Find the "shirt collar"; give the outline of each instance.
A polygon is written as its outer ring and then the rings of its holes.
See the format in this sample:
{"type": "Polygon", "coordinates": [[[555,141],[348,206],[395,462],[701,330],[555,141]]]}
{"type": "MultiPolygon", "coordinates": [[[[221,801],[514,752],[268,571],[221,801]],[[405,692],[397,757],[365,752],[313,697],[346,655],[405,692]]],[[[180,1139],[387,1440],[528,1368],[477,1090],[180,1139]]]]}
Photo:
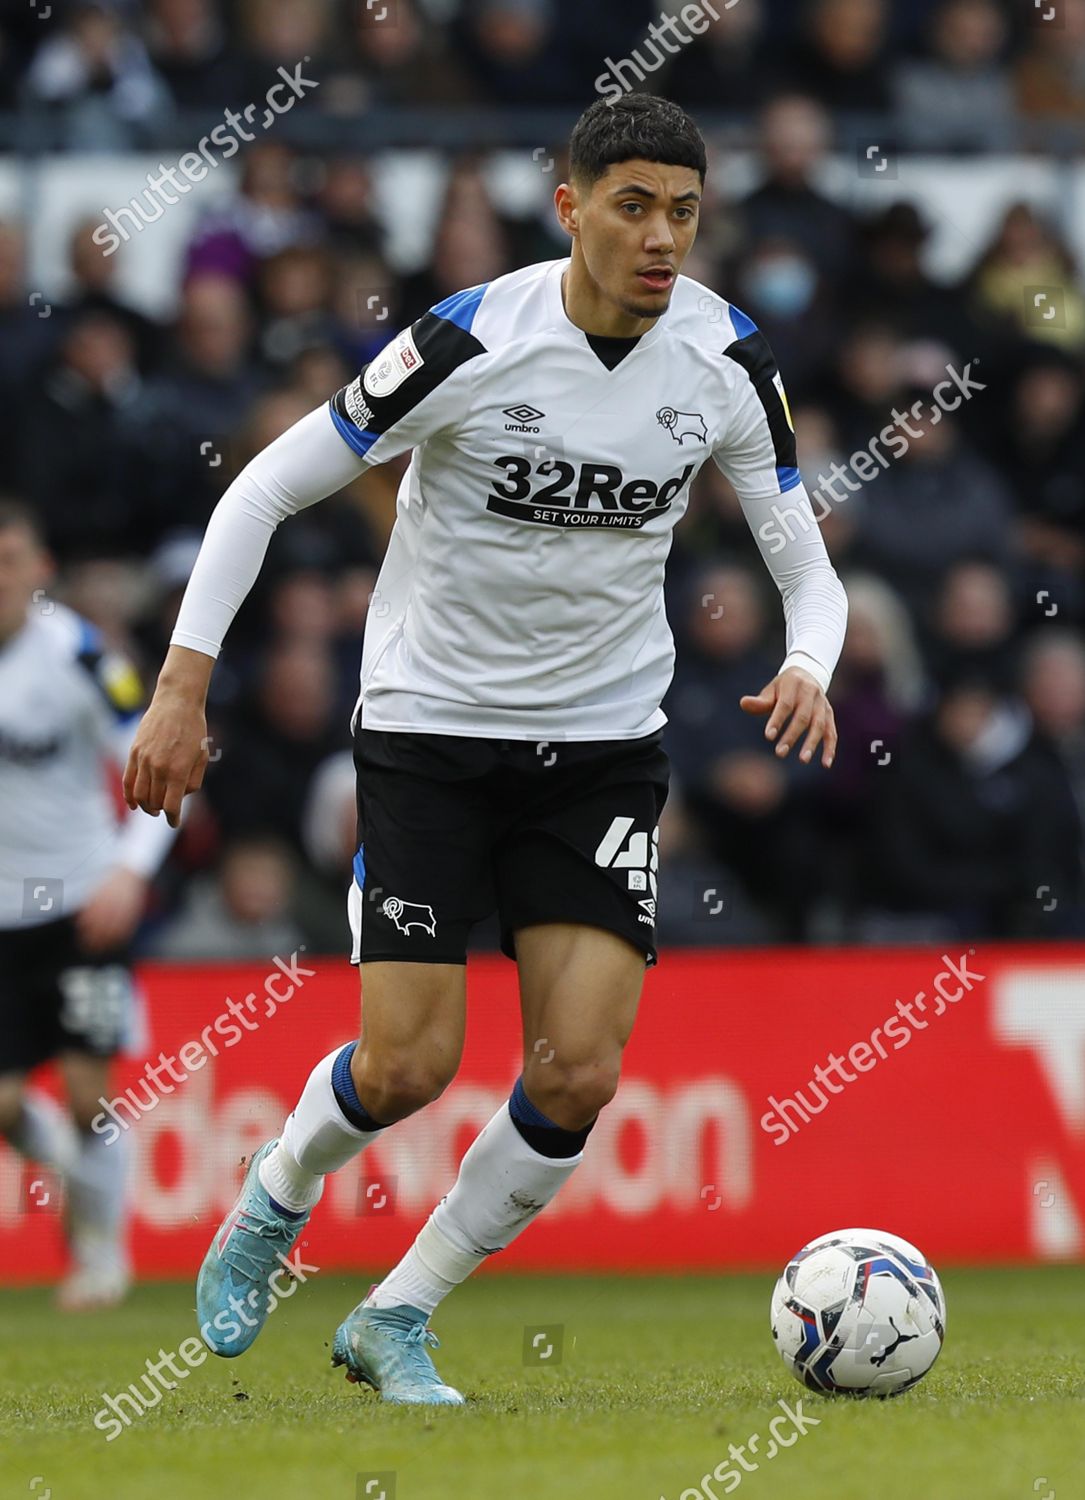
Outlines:
{"type": "MultiPolygon", "coordinates": [[[[570,320],[565,309],[562,291],[562,280],[571,263],[569,258],[553,262],[547,276],[546,291],[549,307],[555,325],[561,333],[577,342],[588,352],[592,352],[585,333],[570,320]]],[[[663,314],[640,338],[634,354],[656,342],[662,335],[666,314],[663,314]]]]}

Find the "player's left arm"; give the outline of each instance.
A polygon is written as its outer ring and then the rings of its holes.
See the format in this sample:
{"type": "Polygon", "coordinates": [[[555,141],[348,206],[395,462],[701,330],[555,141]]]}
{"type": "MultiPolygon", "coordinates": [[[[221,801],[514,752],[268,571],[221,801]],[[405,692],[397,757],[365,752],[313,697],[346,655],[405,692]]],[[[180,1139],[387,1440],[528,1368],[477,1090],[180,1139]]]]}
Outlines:
{"type": "Polygon", "coordinates": [[[729,397],[727,430],[712,457],[738,493],[743,513],[782,598],[786,633],[786,655],[777,675],[757,693],[745,695],[739,702],[743,711],[768,718],[764,733],[782,759],[805,734],[799,759],[809,763],[820,745],[822,765],[830,767],[836,752],[837,733],[828,691],[843,644],[847,617],[846,594],[829,558],[798,469],[794,433],[784,389],[767,340],[754,326],[726,350],[733,387],[729,397]]]}
{"type": "MultiPolygon", "coordinates": [[[[131,809],[124,814],[118,836],[114,864],[82,906],[75,919],[81,941],[88,951],[102,951],[122,946],[132,937],[143,915],[150,882],[162,864],[177,833],[164,821],[131,809]]],[[[88,708],[91,729],[106,764],[122,770],[139,723],[144,697],[141,680],[133,664],[123,655],[91,644],[78,658],[89,680],[88,708]]]]}

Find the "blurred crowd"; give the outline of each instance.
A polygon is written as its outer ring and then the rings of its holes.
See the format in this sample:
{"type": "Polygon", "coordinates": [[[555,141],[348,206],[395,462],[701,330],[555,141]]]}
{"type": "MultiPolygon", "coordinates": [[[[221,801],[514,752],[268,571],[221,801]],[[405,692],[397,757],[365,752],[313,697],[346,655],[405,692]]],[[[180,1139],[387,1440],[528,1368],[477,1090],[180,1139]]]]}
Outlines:
{"type": "Polygon", "coordinates": [[[719,18],[706,30],[678,30],[689,46],[646,47],[649,26],[667,12],[679,19],[684,6],[654,0],[415,0],[73,0],[8,0],[0,30],[0,110],[50,111],[72,144],[122,146],[158,139],[178,111],[213,111],[262,98],[280,64],[292,69],[303,57],[322,85],[311,107],[335,117],[394,106],[467,105],[583,105],[607,57],[621,60],[637,51],[663,91],[690,107],[737,113],[757,108],[783,89],[800,91],[835,111],[896,120],[895,137],[906,147],[960,150],[1005,149],[1027,137],[1030,121],[1081,121],[1085,113],[1085,0],[907,0],[743,0],[713,7],[719,18]]]}
{"type": "MultiPolygon", "coordinates": [[[[926,271],[927,209],[904,196],[863,220],[818,189],[838,106],[905,106],[915,133],[931,125],[935,95],[953,115],[950,145],[1006,145],[1023,117],[1063,99],[1071,113],[1085,110],[1085,0],[1060,0],[1060,42],[984,0],[909,7],[913,46],[887,61],[893,18],[877,0],[824,0],[802,9],[790,49],[769,47],[777,9],[742,0],[721,32],[676,60],[673,93],[695,107],[726,94],[755,122],[759,185],[731,202],[710,191],[689,273],[734,300],[768,335],[787,383],[804,477],[852,603],[848,639],[832,690],[841,744],[833,773],[774,759],[737,699],[770,681],[783,654],[781,610],[733,493],[711,463],[700,475],[671,556],[668,609],[680,648],[666,735],[676,777],[661,831],[663,943],[828,942],[1085,935],[1081,889],[1085,759],[1085,286],[1057,224],[1023,201],[1011,205],[958,284],[936,283],[926,271]],[[875,440],[900,415],[890,462],[870,458],[875,440]],[[942,409],[932,393],[948,378],[956,409],[942,409]]],[[[22,223],[0,223],[0,473],[41,514],[59,570],[56,588],[154,681],[207,515],[232,475],[279,433],[353,377],[394,332],[444,296],[534,260],[566,254],[548,212],[513,219],[492,194],[483,160],[453,158],[426,265],[410,275],[393,269],[366,159],[356,154],[309,156],[268,137],[239,156],[239,188],[200,216],[179,273],[177,316],[161,324],[126,302],[118,276],[125,252],[104,258],[85,222],[70,233],[71,294],[44,318],[30,296],[22,223]]],[[[156,890],[144,951],[181,958],[342,949],[354,827],[349,721],[367,612],[406,460],[379,469],[279,530],[258,586],[236,623],[212,684],[210,773],[156,890]]],[[[34,98],[137,128],[141,108],[215,104],[243,95],[274,61],[313,52],[341,70],[344,110],[377,96],[417,102],[541,98],[588,97],[570,57],[597,69],[600,34],[617,56],[640,0],[599,0],[566,25],[563,0],[487,0],[444,8],[447,26],[423,25],[423,0],[398,0],[392,35],[317,0],[217,7],[206,0],[158,0],[140,8],[76,6],[52,30],[5,21],[0,90],[7,104],[34,98]]]]}

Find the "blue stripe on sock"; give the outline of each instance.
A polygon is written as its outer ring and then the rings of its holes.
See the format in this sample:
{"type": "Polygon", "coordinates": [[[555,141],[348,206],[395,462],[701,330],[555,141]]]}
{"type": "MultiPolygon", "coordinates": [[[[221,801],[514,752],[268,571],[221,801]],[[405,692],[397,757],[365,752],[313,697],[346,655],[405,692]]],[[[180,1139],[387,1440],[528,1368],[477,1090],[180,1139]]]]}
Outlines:
{"type": "Polygon", "coordinates": [[[594,1125],[594,1121],[582,1129],[570,1131],[552,1121],[532,1103],[524,1091],[522,1078],[518,1078],[507,1105],[513,1124],[526,1143],[541,1155],[555,1159],[568,1158],[578,1154],[584,1147],[587,1137],[594,1125]]]}
{"type": "Polygon", "coordinates": [[[351,1060],[358,1044],[354,1042],[344,1047],[338,1054],[333,1065],[331,1082],[334,1096],[348,1122],[358,1129],[369,1132],[386,1128],[383,1124],[375,1120],[365,1109],[358,1096],[351,1073],[351,1060]]]}
{"type": "Polygon", "coordinates": [[[294,1221],[298,1221],[303,1219],[307,1216],[305,1211],[294,1211],[287,1209],[268,1193],[268,1201],[276,1213],[289,1220],[294,1221]]]}
{"type": "Polygon", "coordinates": [[[510,1115],[515,1122],[532,1126],[557,1130],[561,1129],[531,1102],[524,1091],[522,1076],[517,1079],[509,1101],[510,1115]]]}

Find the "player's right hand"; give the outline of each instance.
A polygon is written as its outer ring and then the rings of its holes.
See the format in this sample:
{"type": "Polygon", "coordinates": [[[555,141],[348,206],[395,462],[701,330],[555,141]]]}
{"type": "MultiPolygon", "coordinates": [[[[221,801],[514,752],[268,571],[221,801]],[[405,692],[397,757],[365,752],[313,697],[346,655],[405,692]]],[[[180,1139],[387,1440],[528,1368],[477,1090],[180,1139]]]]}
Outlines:
{"type": "Polygon", "coordinates": [[[142,720],[130,750],[123,780],[124,795],[128,806],[156,816],[163,811],[171,827],[179,827],[183,797],[201,786],[209,758],[206,719],[202,706],[188,698],[162,692],[160,686],[142,720]]]}

